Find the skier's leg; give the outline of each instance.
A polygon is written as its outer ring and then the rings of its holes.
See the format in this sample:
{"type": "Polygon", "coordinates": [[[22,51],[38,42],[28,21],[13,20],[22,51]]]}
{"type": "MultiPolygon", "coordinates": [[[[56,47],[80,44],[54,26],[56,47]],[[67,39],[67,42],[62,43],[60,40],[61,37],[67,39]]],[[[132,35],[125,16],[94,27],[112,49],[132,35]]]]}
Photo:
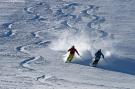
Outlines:
{"type": "Polygon", "coordinates": [[[70,58],[70,54],[67,59],[68,62],[70,58]]]}
{"type": "Polygon", "coordinates": [[[95,66],[97,66],[99,60],[96,60],[95,62],[95,66]]]}
{"type": "Polygon", "coordinates": [[[95,59],[94,62],[93,61],[92,65],[95,65],[95,61],[96,61],[95,59]]]}
{"type": "Polygon", "coordinates": [[[69,62],[70,58],[70,55],[69,55],[66,62],[69,62]]]}
{"type": "Polygon", "coordinates": [[[72,53],[70,56],[69,62],[71,62],[74,56],[72,53]]]}
{"type": "Polygon", "coordinates": [[[96,60],[94,60],[94,63],[93,61],[92,66],[95,66],[96,62],[96,60]]]}
{"type": "Polygon", "coordinates": [[[92,62],[92,66],[96,67],[96,65],[97,65],[99,60],[95,59],[93,63],[92,62]]]}
{"type": "Polygon", "coordinates": [[[73,55],[71,54],[70,53],[67,59],[67,62],[71,62],[73,58],[73,55]]]}

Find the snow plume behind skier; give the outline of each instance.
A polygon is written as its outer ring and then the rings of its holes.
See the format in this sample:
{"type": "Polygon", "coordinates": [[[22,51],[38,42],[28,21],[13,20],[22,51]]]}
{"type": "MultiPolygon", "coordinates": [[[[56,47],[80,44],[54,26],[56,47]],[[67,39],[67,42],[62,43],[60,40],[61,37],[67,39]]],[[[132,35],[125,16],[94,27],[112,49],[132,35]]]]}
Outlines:
{"type": "Polygon", "coordinates": [[[81,57],[75,55],[75,59],[77,58],[76,62],[77,61],[84,61],[86,58],[86,60],[91,57],[87,57],[91,54],[93,57],[94,55],[96,50],[100,48],[103,48],[104,50],[104,54],[106,58],[106,54],[108,57],[111,56],[112,52],[112,49],[113,47],[111,42],[107,40],[103,41],[104,40],[100,40],[100,38],[97,38],[97,36],[96,32],[92,32],[84,30],[77,32],[76,33],[71,31],[73,29],[65,30],[64,28],[64,31],[60,33],[59,32],[57,33],[55,32],[56,35],[59,35],[57,36],[59,37],[54,40],[52,40],[50,45],[49,46],[52,50],[59,51],[63,52],[63,56],[62,58],[64,62],[66,61],[69,54],[70,53],[66,51],[73,45],[75,46],[75,47],[78,51],[81,56],[81,57]],[[102,44],[104,45],[101,45],[102,44]],[[87,52],[88,51],[90,52],[87,52]]]}
{"type": "Polygon", "coordinates": [[[63,33],[59,34],[59,38],[57,40],[53,40],[50,46],[51,48],[52,49],[58,51],[63,51],[67,52],[67,48],[68,49],[74,45],[75,47],[78,51],[81,56],[82,56],[85,51],[87,50],[91,50],[92,39],[90,39],[89,34],[86,34],[83,32],[74,33],[69,31],[64,31],[63,33]]]}

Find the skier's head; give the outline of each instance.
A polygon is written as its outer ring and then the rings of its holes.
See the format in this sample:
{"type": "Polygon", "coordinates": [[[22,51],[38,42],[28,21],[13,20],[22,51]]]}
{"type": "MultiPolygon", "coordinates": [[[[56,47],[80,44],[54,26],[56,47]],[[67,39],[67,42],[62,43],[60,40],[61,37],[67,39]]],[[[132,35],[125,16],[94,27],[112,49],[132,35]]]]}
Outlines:
{"type": "Polygon", "coordinates": [[[97,50],[101,52],[101,49],[97,50]]]}
{"type": "Polygon", "coordinates": [[[73,48],[75,48],[74,44],[72,47],[73,48]]]}

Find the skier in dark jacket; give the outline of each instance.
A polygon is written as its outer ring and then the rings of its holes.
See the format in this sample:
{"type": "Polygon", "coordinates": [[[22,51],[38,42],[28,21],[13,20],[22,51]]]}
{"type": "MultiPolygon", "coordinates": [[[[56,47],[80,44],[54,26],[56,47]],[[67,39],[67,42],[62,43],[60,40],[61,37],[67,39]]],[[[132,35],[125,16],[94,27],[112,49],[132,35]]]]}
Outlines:
{"type": "Polygon", "coordinates": [[[95,59],[93,63],[92,62],[92,66],[96,67],[102,55],[103,59],[104,57],[104,56],[102,52],[101,53],[101,49],[99,49],[95,54],[95,59]]]}
{"type": "Polygon", "coordinates": [[[76,50],[74,46],[72,46],[68,51],[69,53],[70,51],[70,53],[67,59],[67,62],[71,62],[74,56],[75,52],[79,55],[78,51],[76,50]]]}

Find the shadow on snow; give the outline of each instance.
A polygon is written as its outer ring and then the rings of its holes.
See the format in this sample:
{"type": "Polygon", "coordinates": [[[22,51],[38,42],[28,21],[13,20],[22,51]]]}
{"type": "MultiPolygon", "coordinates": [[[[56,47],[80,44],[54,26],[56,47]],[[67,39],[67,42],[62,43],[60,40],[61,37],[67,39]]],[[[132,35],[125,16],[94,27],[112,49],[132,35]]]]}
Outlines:
{"type": "MultiPolygon", "coordinates": [[[[130,58],[122,57],[114,55],[113,55],[109,58],[102,59],[99,61],[99,65],[98,63],[97,68],[100,68],[112,71],[120,72],[129,74],[134,75],[135,75],[135,69],[134,71],[135,65],[135,60],[130,58]]],[[[72,64],[73,63],[83,65],[88,66],[92,63],[93,59],[91,55],[85,54],[85,56],[78,59],[73,60],[72,64]]]]}

